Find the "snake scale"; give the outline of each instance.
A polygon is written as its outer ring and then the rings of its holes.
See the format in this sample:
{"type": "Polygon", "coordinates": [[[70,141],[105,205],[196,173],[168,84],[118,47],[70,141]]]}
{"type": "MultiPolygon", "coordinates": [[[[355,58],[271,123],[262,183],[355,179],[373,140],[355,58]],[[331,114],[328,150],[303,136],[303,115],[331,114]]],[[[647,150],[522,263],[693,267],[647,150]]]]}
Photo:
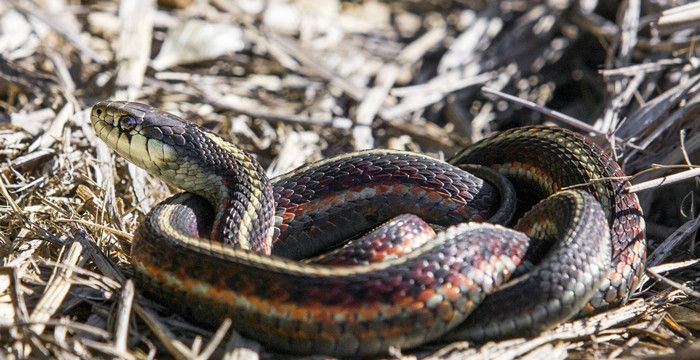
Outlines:
{"type": "Polygon", "coordinates": [[[271,180],[251,155],[204,128],[144,104],[106,101],[92,106],[91,120],[97,135],[124,158],[187,192],[158,203],[139,226],[132,245],[132,260],[140,289],[194,321],[215,326],[228,316],[241,333],[279,351],[301,354],[320,353],[337,356],[384,354],[391,347],[405,349],[440,339],[465,339],[476,341],[533,335],[581,313],[624,303],[639,280],[646,249],[643,217],[636,195],[624,192],[628,182],[615,160],[581,135],[560,128],[536,126],[510,129],[471,145],[445,162],[419,154],[389,150],[374,150],[351,153],[313,163],[271,180]],[[358,236],[332,257],[301,261],[358,236]],[[507,223],[514,212],[519,219],[512,229],[493,223],[507,223]],[[389,238],[399,239],[396,247],[374,244],[389,238]],[[436,234],[417,217],[413,213],[441,230],[436,234]],[[413,237],[422,239],[415,246],[407,244],[413,237]],[[511,282],[509,277],[525,272],[511,282]],[[364,261],[352,259],[364,254],[364,261]]]}

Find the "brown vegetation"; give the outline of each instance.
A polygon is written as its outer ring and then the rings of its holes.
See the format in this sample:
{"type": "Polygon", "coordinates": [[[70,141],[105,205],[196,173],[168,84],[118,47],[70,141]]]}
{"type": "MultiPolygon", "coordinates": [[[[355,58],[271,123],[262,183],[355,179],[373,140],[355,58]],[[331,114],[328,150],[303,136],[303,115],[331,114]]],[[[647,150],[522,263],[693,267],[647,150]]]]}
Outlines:
{"type": "Polygon", "coordinates": [[[593,136],[601,145],[613,151],[631,178],[646,213],[649,243],[646,279],[627,305],[563,325],[536,338],[507,341],[476,347],[463,343],[425,346],[402,355],[423,357],[528,358],[674,356],[691,358],[700,348],[692,343],[700,322],[696,239],[699,226],[696,166],[700,152],[700,128],[697,115],[700,102],[700,60],[697,47],[700,6],[691,1],[645,0],[375,1],[243,0],[141,1],[15,0],[0,2],[0,338],[0,357],[108,357],[141,358],[154,357],[267,356],[266,350],[236,334],[225,324],[216,332],[190,324],[138,295],[131,281],[128,251],[132,232],[151,206],[175,191],[114,155],[95,136],[88,119],[89,106],[104,98],[130,99],[148,103],[205,125],[256,155],[272,177],[304,163],[353,150],[381,147],[410,150],[442,157],[495,131],[519,125],[546,123],[569,127],[593,136]]]}

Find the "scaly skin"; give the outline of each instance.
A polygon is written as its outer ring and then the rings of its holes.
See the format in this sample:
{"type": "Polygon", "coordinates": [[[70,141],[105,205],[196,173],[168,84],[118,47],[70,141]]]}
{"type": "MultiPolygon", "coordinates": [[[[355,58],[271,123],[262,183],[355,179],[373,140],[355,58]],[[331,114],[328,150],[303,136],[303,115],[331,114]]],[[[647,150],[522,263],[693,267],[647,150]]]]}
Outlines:
{"type": "Polygon", "coordinates": [[[560,190],[569,188],[586,190],[600,202],[605,213],[609,226],[612,249],[610,256],[612,264],[609,274],[585,310],[601,309],[624,302],[639,282],[646,256],[645,225],[641,207],[636,195],[625,190],[630,185],[624,173],[615,160],[587,139],[565,129],[541,126],[534,126],[505,131],[466,148],[447,161],[453,164],[477,164],[489,166],[505,175],[515,186],[518,199],[542,199],[560,190]]]}
{"type": "MultiPolygon", "coordinates": [[[[536,206],[520,220],[516,228],[544,241],[555,241],[551,251],[525,279],[496,292],[521,263],[531,240],[523,233],[493,225],[461,222],[500,218],[499,197],[487,183],[451,165],[417,154],[384,150],[348,154],[306,166],[270,182],[250,155],[215,135],[174,116],[141,104],[108,101],[94,106],[91,117],[97,134],[125,158],[191,193],[174,197],[156,206],[138,228],[131,252],[140,287],[152,296],[197,321],[215,326],[225,317],[230,317],[239,331],[280,351],[304,354],[321,353],[337,356],[385,354],[389,347],[409,348],[438,338],[459,325],[488,294],[497,293],[486,304],[489,310],[476,312],[477,318],[495,311],[503,316],[469,321],[454,334],[478,340],[540,331],[576,314],[603,285],[611,264],[622,268],[614,288],[618,291],[629,291],[635,283],[643,253],[643,223],[636,198],[619,192],[623,182],[610,181],[612,192],[597,183],[585,191],[562,191],[536,206]],[[305,258],[402,213],[412,213],[449,228],[409,254],[369,265],[335,267],[302,263],[280,257],[305,258]],[[507,292],[522,294],[517,301],[508,301],[507,292]],[[617,251],[631,245],[631,252],[617,251]]],[[[569,131],[532,128],[511,132],[497,140],[486,140],[457,155],[452,162],[461,166],[478,153],[512,153],[515,145],[524,143],[531,151],[516,151],[523,158],[500,163],[497,155],[480,163],[510,174],[520,189],[544,195],[585,180],[621,173],[610,157],[569,131]],[[542,152],[548,161],[544,169],[537,169],[542,152]]],[[[394,228],[379,228],[375,234],[401,233],[394,228]]],[[[511,195],[500,195],[513,204],[511,195]]]]}

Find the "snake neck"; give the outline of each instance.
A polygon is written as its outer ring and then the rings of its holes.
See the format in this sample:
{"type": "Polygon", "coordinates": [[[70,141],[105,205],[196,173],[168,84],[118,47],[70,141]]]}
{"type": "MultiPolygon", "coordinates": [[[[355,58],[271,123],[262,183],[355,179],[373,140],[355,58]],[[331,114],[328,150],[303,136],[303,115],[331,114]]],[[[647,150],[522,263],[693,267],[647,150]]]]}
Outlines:
{"type": "Polygon", "coordinates": [[[180,145],[177,139],[163,138],[164,160],[169,166],[157,164],[155,174],[179,188],[206,198],[216,210],[210,239],[236,247],[266,254],[271,253],[273,225],[274,204],[272,186],[261,165],[249,154],[233,144],[210,132],[188,123],[183,128],[172,131],[185,139],[184,145],[180,145]]]}
{"type": "Polygon", "coordinates": [[[177,186],[206,198],[215,206],[216,212],[211,238],[230,245],[267,254],[271,251],[273,228],[274,201],[272,186],[262,167],[251,155],[225,140],[212,133],[203,130],[190,124],[186,130],[199,140],[192,142],[194,146],[184,151],[185,162],[194,168],[187,172],[193,176],[176,178],[181,182],[177,186]]]}

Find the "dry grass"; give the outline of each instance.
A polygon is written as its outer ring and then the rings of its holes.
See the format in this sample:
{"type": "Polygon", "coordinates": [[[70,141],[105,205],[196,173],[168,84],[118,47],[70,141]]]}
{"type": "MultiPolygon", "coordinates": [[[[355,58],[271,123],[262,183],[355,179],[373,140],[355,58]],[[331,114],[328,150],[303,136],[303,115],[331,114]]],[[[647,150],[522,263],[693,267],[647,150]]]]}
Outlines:
{"type": "Polygon", "coordinates": [[[419,1],[396,2],[360,1],[337,2],[245,0],[121,1],[12,0],[0,3],[0,249],[0,357],[128,358],[233,356],[250,358],[273,355],[231,330],[227,322],[217,331],[199,328],[140,296],[129,279],[129,236],[151,206],[176,191],[113,155],[95,136],[86,117],[90,105],[103,98],[134,99],[175,112],[206,126],[253,152],[273,176],[308,162],[348,151],[379,147],[412,150],[440,157],[495,131],[523,124],[556,123],[587,132],[615,154],[634,182],[646,214],[649,241],[647,278],[625,306],[563,325],[536,338],[473,346],[463,343],[434,345],[409,351],[404,357],[545,358],[692,357],[700,348],[693,340],[700,323],[696,237],[700,223],[695,162],[700,154],[698,26],[700,6],[671,0],[585,1],[419,1]]]}

